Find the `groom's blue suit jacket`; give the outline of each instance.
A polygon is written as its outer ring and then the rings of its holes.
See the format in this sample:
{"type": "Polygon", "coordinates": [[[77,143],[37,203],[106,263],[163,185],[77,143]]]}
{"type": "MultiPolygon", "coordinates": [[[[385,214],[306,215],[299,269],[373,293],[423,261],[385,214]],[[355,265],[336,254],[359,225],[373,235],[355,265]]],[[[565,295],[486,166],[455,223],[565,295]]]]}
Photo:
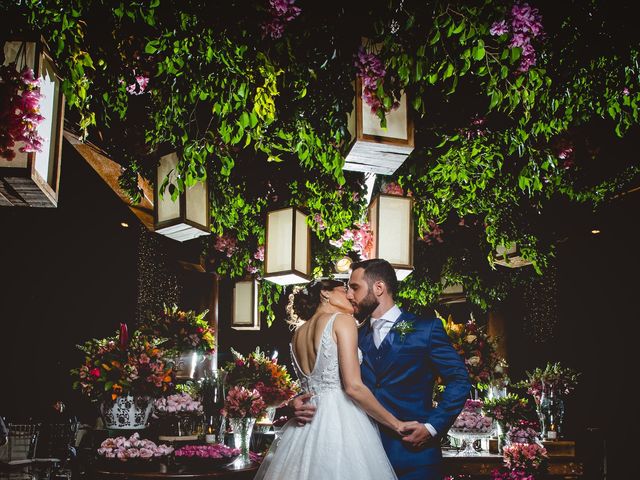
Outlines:
{"type": "Polygon", "coordinates": [[[405,421],[415,420],[424,423],[430,423],[438,433],[438,437],[425,448],[415,449],[404,444],[394,432],[380,427],[383,445],[391,462],[396,470],[413,466],[434,465],[441,463],[440,437],[446,433],[463,407],[470,390],[467,370],[461,357],[452,346],[440,320],[436,318],[420,318],[404,311],[397,321],[412,322],[414,330],[402,339],[400,333],[392,329],[378,348],[374,344],[372,330],[368,322],[359,330],[359,347],[363,354],[361,369],[363,382],[368,386],[380,403],[399,419],[405,421]],[[442,377],[446,388],[436,409],[431,405],[436,376],[442,377]]]}

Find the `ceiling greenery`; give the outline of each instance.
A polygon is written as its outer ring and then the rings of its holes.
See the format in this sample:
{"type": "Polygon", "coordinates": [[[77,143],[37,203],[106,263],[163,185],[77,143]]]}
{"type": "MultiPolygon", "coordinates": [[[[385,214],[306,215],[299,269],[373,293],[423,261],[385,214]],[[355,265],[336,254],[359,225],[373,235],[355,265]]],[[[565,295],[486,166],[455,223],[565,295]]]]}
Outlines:
{"type": "MultiPolygon", "coordinates": [[[[201,180],[210,183],[212,235],[204,246],[219,273],[233,277],[260,272],[266,210],[287,205],[305,206],[314,232],[315,273],[329,273],[332,260],[349,250],[350,241],[339,248],[330,244],[363,218],[365,191],[363,175],[341,170],[349,144],[346,115],[352,110],[354,80],[358,73],[368,87],[366,102],[376,110],[382,122],[403,91],[407,92],[416,130],[416,149],[394,176],[382,182],[395,182],[415,198],[416,270],[404,283],[399,297],[404,304],[417,309],[433,304],[445,284],[463,283],[470,300],[485,309],[504,298],[519,281],[530,281],[531,274],[491,268],[495,247],[515,242],[537,272],[543,272],[580,205],[591,209],[609,200],[639,178],[640,166],[631,153],[638,136],[638,103],[640,99],[639,36],[629,7],[593,1],[563,0],[556,2],[370,0],[366,2],[283,0],[233,0],[222,2],[187,0],[113,1],[99,0],[24,0],[0,7],[9,27],[43,32],[62,70],[70,117],[83,136],[102,147],[124,166],[120,184],[138,201],[137,174],[150,178],[160,153],[174,148],[182,152],[178,190],[167,189],[171,195],[201,180]],[[370,47],[361,51],[365,37],[370,47]]],[[[270,322],[274,319],[270,307],[281,291],[265,284],[262,303],[270,322]]]]}

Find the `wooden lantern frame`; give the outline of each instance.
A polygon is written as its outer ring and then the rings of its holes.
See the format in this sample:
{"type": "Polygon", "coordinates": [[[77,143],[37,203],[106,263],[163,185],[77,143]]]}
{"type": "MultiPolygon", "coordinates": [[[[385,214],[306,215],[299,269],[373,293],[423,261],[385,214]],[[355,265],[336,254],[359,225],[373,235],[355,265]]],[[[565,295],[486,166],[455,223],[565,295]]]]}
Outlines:
{"type": "Polygon", "coordinates": [[[236,330],[243,331],[259,331],[261,327],[261,323],[259,307],[259,292],[260,286],[258,280],[254,278],[245,278],[244,280],[240,280],[235,282],[233,290],[232,317],[232,322],[231,327],[236,330]],[[248,320],[244,318],[239,318],[239,313],[237,309],[238,294],[237,285],[240,283],[251,283],[250,298],[252,303],[251,308],[252,315],[248,320]]]}

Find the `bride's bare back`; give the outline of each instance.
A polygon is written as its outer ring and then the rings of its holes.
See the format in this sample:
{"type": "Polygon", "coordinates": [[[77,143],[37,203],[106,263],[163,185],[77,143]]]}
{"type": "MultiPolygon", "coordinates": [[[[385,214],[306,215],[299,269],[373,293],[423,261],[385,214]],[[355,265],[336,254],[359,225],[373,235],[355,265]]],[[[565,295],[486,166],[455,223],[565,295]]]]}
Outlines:
{"type": "MultiPolygon", "coordinates": [[[[297,329],[294,334],[292,341],[294,353],[301,369],[305,375],[310,375],[316,363],[317,355],[320,344],[321,338],[327,324],[332,317],[332,313],[317,313],[297,329]]],[[[333,331],[331,336],[336,340],[335,334],[333,331]]]]}

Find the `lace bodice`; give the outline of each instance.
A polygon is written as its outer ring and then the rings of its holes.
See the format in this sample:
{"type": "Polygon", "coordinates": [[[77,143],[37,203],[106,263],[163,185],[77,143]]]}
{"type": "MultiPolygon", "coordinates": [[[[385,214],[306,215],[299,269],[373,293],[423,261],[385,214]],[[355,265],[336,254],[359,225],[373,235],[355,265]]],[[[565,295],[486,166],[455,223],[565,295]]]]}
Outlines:
{"type": "MultiPolygon", "coordinates": [[[[305,374],[299,364],[294,352],[292,342],[290,346],[292,362],[297,375],[300,380],[303,390],[316,394],[326,391],[338,389],[342,389],[341,381],[339,371],[338,353],[337,346],[332,336],[333,326],[338,313],[334,313],[330,319],[324,329],[321,338],[314,367],[309,375],[305,374]]],[[[361,353],[358,349],[359,360],[362,360],[361,353]]]]}

